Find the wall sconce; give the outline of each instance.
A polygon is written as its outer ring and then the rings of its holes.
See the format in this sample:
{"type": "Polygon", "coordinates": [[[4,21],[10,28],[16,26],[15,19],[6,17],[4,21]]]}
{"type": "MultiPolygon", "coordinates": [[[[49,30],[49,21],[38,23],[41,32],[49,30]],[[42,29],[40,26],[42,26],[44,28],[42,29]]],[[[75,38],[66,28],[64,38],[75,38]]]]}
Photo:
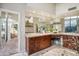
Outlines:
{"type": "Polygon", "coordinates": [[[31,16],[25,16],[26,19],[24,19],[30,23],[33,23],[33,17],[31,16]]]}
{"type": "Polygon", "coordinates": [[[32,23],[33,23],[33,17],[30,17],[29,22],[32,23]]]}

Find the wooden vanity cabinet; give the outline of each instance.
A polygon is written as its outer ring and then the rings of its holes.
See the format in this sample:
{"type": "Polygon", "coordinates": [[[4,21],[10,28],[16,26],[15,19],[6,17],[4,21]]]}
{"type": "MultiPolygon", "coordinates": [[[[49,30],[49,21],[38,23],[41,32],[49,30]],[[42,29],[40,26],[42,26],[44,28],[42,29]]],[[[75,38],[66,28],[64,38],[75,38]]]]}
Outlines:
{"type": "Polygon", "coordinates": [[[44,35],[46,36],[41,36],[29,38],[29,39],[28,43],[29,41],[28,46],[29,48],[28,53],[29,55],[36,52],[48,47],[51,46],[51,36],[49,35],[44,35]]]}
{"type": "Polygon", "coordinates": [[[43,49],[49,47],[51,44],[51,36],[43,36],[41,37],[40,38],[40,49],[43,49]]]}
{"type": "Polygon", "coordinates": [[[34,38],[30,39],[29,38],[29,43],[28,47],[30,48],[28,52],[29,54],[34,52],[35,51],[34,47],[35,49],[35,45],[34,42],[35,44],[34,38]],[[29,53],[29,51],[30,51],[30,52],[29,53]]]}
{"type": "Polygon", "coordinates": [[[65,35],[64,37],[63,35],[63,46],[70,49],[76,50],[77,48],[77,41],[76,36],[65,35]]]}
{"type": "Polygon", "coordinates": [[[40,41],[39,37],[32,37],[34,38],[29,38],[29,42],[28,45],[29,49],[28,53],[31,54],[38,51],[39,49],[40,42],[38,41],[40,41]]]}
{"type": "Polygon", "coordinates": [[[59,37],[57,38],[62,38],[63,40],[63,47],[69,48],[70,49],[77,50],[79,53],[79,36],[69,35],[65,35],[61,34],[63,35],[46,35],[33,37],[27,37],[29,38],[25,41],[27,42],[26,45],[26,52],[27,50],[29,55],[41,50],[46,48],[50,46],[51,46],[51,41],[53,41],[53,39],[59,37]]]}
{"type": "Polygon", "coordinates": [[[63,38],[63,47],[67,47],[68,46],[68,42],[67,44],[68,40],[66,35],[64,35],[63,38]]]}

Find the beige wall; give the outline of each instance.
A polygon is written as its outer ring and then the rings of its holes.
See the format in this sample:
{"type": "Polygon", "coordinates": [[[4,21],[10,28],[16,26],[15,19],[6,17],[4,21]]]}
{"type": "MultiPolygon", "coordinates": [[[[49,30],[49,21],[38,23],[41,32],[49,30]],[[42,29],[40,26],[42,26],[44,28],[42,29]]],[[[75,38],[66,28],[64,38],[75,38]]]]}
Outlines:
{"type": "MultiPolygon", "coordinates": [[[[64,31],[64,27],[63,24],[64,26],[63,21],[64,23],[63,17],[70,16],[79,15],[79,3],[60,3],[56,4],[56,17],[59,17],[57,18],[61,20],[62,28],[61,26],[62,30],[63,31],[64,31]],[[67,10],[72,7],[77,7],[77,9],[70,11],[67,10]]],[[[78,27],[78,29],[79,29],[79,28],[78,27]]]]}
{"type": "Polygon", "coordinates": [[[56,16],[69,12],[68,9],[72,7],[77,7],[76,11],[77,10],[79,10],[79,3],[59,3],[57,4],[56,5],[56,16]]]}
{"type": "Polygon", "coordinates": [[[27,6],[32,8],[35,9],[40,10],[44,12],[47,12],[51,14],[55,15],[55,3],[51,4],[53,3],[28,3],[27,6]]]}

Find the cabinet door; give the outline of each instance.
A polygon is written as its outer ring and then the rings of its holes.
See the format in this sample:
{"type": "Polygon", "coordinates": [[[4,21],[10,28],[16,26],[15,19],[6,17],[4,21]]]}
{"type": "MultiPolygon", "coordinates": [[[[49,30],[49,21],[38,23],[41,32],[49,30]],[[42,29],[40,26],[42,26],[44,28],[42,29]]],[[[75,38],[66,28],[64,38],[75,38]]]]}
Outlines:
{"type": "Polygon", "coordinates": [[[76,36],[68,36],[69,43],[68,44],[70,45],[68,45],[70,49],[74,49],[74,51],[77,47],[76,43],[76,39],[77,41],[76,36]]]}
{"type": "Polygon", "coordinates": [[[73,50],[77,49],[77,45],[76,42],[77,40],[75,36],[71,36],[67,35],[69,36],[64,36],[63,39],[64,45],[63,46],[70,49],[75,49],[73,50]]]}
{"type": "Polygon", "coordinates": [[[40,37],[35,37],[35,49],[34,47],[35,51],[36,52],[40,50],[40,37]]]}
{"type": "Polygon", "coordinates": [[[41,38],[40,45],[40,49],[43,49],[49,47],[51,43],[51,40],[49,36],[44,36],[42,37],[41,38]]]}
{"type": "Polygon", "coordinates": [[[69,45],[67,44],[68,42],[67,36],[65,34],[63,37],[63,46],[66,47],[69,45]]]}
{"type": "Polygon", "coordinates": [[[29,41],[29,54],[31,54],[40,50],[40,46],[39,48],[40,44],[40,38],[38,37],[32,37],[34,38],[30,38],[29,41]]]}
{"type": "Polygon", "coordinates": [[[76,36],[72,36],[71,44],[72,46],[71,45],[72,49],[76,50],[77,48],[77,37],[76,36]]]}
{"type": "Polygon", "coordinates": [[[31,54],[35,52],[35,39],[34,38],[30,38],[29,41],[29,54],[31,54]]]}
{"type": "Polygon", "coordinates": [[[40,37],[35,37],[29,38],[29,54],[35,53],[36,52],[42,49],[49,47],[51,44],[51,37],[49,36],[38,36],[40,37]]]}
{"type": "Polygon", "coordinates": [[[52,37],[48,36],[44,38],[46,38],[46,47],[49,47],[51,44],[51,38],[52,37]]]}

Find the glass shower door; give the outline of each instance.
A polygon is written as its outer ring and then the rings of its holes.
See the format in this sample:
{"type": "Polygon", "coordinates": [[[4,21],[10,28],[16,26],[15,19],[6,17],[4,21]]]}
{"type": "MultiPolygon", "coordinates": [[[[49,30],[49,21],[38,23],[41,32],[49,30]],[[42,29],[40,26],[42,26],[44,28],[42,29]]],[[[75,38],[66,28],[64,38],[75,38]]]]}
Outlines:
{"type": "Polygon", "coordinates": [[[0,20],[0,56],[1,54],[4,55],[11,55],[18,52],[18,14],[13,13],[4,11],[1,11],[0,20]],[[4,54],[4,52],[5,52],[5,53],[4,54]]]}
{"type": "Polygon", "coordinates": [[[8,35],[7,38],[8,36],[8,41],[13,39],[17,38],[18,34],[18,15],[10,13],[8,13],[8,20],[7,18],[8,24],[8,35]]]}
{"type": "Polygon", "coordinates": [[[7,20],[6,17],[6,13],[5,12],[1,12],[0,19],[0,48],[4,47],[6,40],[7,42],[7,38],[6,34],[7,36],[6,31],[6,27],[7,29],[6,24],[7,24],[6,21],[7,20]]]}

